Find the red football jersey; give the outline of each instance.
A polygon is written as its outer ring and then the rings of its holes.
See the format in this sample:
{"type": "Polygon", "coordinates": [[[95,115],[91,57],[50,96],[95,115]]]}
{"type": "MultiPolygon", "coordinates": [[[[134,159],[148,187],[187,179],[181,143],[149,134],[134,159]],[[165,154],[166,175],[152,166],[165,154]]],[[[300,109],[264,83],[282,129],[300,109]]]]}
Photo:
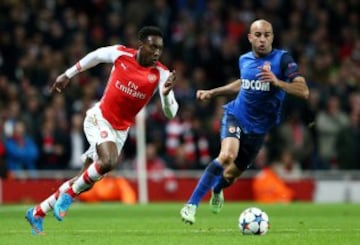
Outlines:
{"type": "Polygon", "coordinates": [[[167,68],[159,62],[157,62],[156,66],[148,67],[144,67],[139,64],[136,59],[136,50],[128,48],[124,46],[118,46],[119,55],[115,60],[104,94],[100,102],[100,108],[105,119],[109,121],[113,128],[119,130],[124,130],[131,126],[134,122],[137,114],[149,101],[158,87],[160,79],[163,80],[168,76],[169,72],[167,68]]]}

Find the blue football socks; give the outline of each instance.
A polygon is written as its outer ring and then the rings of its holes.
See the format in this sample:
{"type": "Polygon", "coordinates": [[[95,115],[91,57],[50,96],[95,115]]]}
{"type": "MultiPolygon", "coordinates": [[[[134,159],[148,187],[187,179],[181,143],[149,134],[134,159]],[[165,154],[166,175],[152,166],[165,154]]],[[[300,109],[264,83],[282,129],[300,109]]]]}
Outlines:
{"type": "Polygon", "coordinates": [[[223,171],[223,168],[217,160],[213,160],[206,168],[203,173],[197,184],[197,185],[192,194],[188,202],[189,204],[193,204],[197,206],[201,200],[205,195],[213,186],[219,179],[222,175],[223,171]]]}
{"type": "Polygon", "coordinates": [[[221,192],[221,190],[229,186],[230,186],[231,183],[226,180],[222,175],[218,180],[213,189],[213,192],[217,194],[221,192]]]}

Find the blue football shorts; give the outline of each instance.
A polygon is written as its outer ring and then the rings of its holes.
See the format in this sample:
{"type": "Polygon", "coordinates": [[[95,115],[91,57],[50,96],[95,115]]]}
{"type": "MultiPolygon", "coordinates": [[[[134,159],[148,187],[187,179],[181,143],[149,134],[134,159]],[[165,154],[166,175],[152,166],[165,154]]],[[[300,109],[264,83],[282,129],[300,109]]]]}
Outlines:
{"type": "Polygon", "coordinates": [[[257,155],[263,143],[265,138],[265,134],[245,134],[242,130],[239,122],[233,115],[228,113],[225,111],[222,119],[221,124],[220,136],[222,140],[227,137],[232,137],[237,138],[240,142],[240,146],[239,150],[238,155],[235,161],[236,166],[241,170],[245,170],[250,167],[257,155]]]}

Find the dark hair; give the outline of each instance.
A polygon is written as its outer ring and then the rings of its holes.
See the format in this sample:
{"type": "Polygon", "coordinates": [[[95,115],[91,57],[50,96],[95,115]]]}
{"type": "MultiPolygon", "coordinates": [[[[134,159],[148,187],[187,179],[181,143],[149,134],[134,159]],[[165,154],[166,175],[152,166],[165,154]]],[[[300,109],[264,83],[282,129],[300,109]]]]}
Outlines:
{"type": "Polygon", "coordinates": [[[163,34],[159,27],[153,26],[145,26],[140,29],[138,33],[138,39],[142,41],[143,41],[149,36],[161,36],[159,37],[163,38],[163,34]]]}

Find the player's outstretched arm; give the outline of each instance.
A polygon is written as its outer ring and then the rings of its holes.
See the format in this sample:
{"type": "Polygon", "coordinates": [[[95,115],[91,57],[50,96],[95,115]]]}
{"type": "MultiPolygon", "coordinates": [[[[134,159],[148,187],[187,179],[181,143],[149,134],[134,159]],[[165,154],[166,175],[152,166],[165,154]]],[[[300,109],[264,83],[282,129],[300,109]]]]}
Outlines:
{"type": "Polygon", "coordinates": [[[309,97],[309,89],[307,85],[304,77],[298,76],[293,79],[291,83],[288,83],[281,81],[278,82],[278,86],[286,92],[295,96],[299,97],[303,99],[308,99],[309,97]]]}
{"type": "Polygon", "coordinates": [[[300,76],[295,77],[290,84],[281,80],[276,77],[274,73],[266,69],[260,67],[260,71],[257,75],[261,81],[265,82],[269,82],[274,86],[278,87],[288,93],[293,95],[304,99],[308,99],[309,95],[309,89],[307,85],[304,77],[300,76]]]}
{"type": "Polygon", "coordinates": [[[196,94],[198,100],[205,101],[217,96],[224,95],[231,95],[235,94],[239,92],[241,87],[241,80],[239,79],[236,80],[226,85],[212,89],[208,90],[198,90],[196,94]]]}
{"type": "Polygon", "coordinates": [[[81,72],[89,69],[95,66],[100,63],[113,63],[116,58],[120,55],[120,51],[117,50],[117,45],[112,46],[103,47],[89,53],[81,59],[73,66],[68,69],[62,74],[57,77],[54,83],[51,88],[51,92],[62,92],[66,88],[69,83],[71,78],[81,72]]]}

